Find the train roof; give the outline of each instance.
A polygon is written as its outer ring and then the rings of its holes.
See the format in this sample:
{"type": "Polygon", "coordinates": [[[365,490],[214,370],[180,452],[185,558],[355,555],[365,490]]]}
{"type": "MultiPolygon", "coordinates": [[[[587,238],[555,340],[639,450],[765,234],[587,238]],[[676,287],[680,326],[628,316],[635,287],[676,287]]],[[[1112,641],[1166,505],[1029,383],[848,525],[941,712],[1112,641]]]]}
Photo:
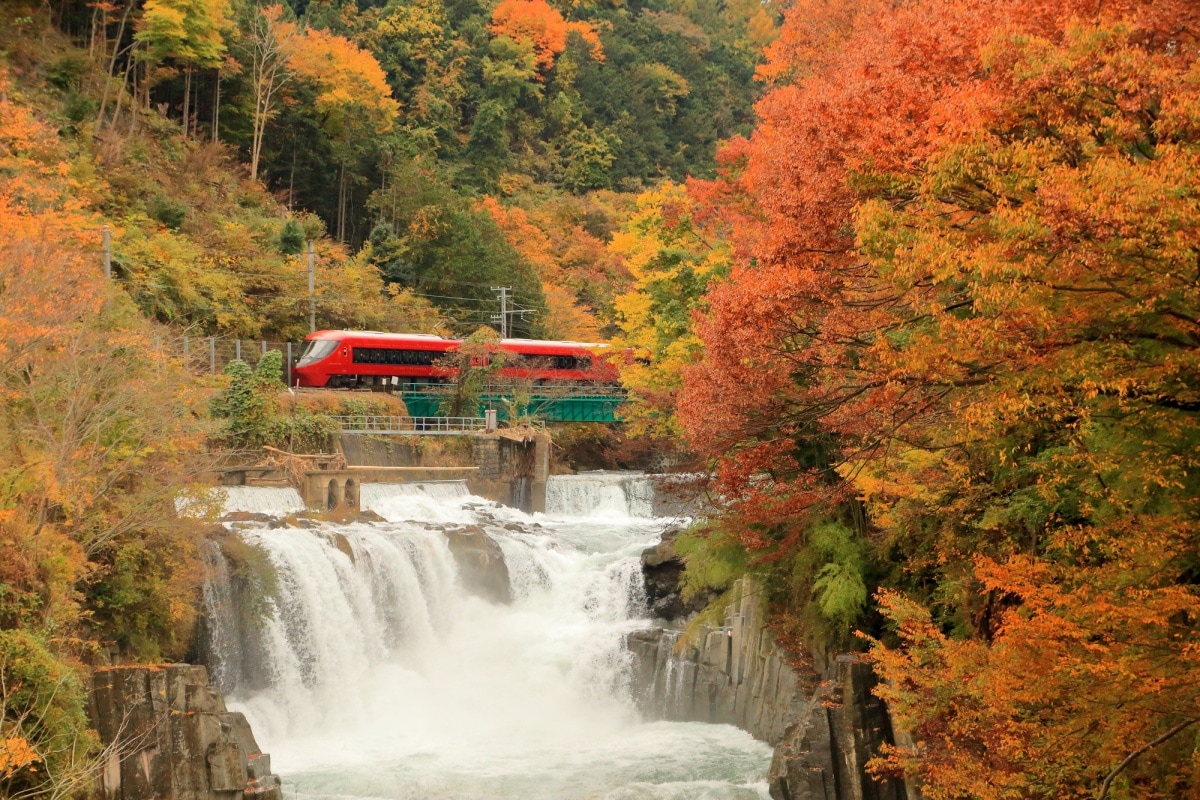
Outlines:
{"type": "Polygon", "coordinates": [[[525,345],[560,346],[576,348],[592,349],[597,348],[607,348],[611,345],[604,343],[593,343],[569,341],[547,340],[541,340],[518,338],[507,338],[500,341],[501,345],[511,345],[520,346],[525,345]]]}
{"type": "Polygon", "coordinates": [[[381,338],[423,339],[441,341],[462,341],[432,334],[416,333],[400,333],[373,331],[327,330],[321,330],[308,335],[305,339],[321,339],[355,337],[366,338],[376,337],[381,338]]]}
{"type": "MultiPolygon", "coordinates": [[[[451,350],[462,344],[463,340],[422,333],[397,333],[374,331],[322,330],[310,334],[304,338],[309,341],[347,341],[352,344],[357,340],[377,340],[379,344],[392,343],[398,345],[414,345],[418,342],[424,342],[441,350],[451,350]]],[[[501,349],[532,355],[577,355],[584,351],[592,352],[610,349],[610,344],[568,341],[507,338],[497,343],[501,349]]]]}

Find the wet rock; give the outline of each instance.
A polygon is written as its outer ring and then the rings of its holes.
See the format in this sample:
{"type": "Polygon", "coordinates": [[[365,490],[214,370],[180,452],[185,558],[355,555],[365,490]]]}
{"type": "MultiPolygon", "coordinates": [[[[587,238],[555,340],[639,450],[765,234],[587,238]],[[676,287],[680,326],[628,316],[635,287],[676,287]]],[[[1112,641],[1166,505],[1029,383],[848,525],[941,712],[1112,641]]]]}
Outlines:
{"type": "MultiPolygon", "coordinates": [[[[630,688],[643,712],[651,718],[731,724],[776,747],[769,778],[773,800],[906,800],[906,786],[900,781],[876,781],[864,770],[868,760],[877,754],[884,743],[895,742],[886,706],[870,692],[878,681],[870,664],[852,653],[831,657],[814,651],[800,659],[780,648],[765,623],[760,589],[749,579],[742,579],[733,589],[734,600],[726,610],[723,624],[694,625],[685,639],[678,627],[655,627],[627,634],[626,645],[631,655],[630,688]]],[[[664,548],[648,556],[651,569],[672,563],[671,552],[664,548]]]]}
{"type": "Polygon", "coordinates": [[[369,510],[363,510],[358,512],[355,518],[355,522],[376,523],[380,523],[387,522],[387,520],[376,512],[369,510]]]}
{"type": "Polygon", "coordinates": [[[866,762],[878,753],[883,744],[893,742],[890,719],[884,704],[870,692],[878,681],[871,666],[852,653],[837,656],[828,679],[817,685],[798,720],[788,728],[781,743],[776,747],[769,774],[770,796],[777,800],[906,800],[905,782],[897,780],[876,780],[866,773],[866,762]]]}
{"type": "Polygon", "coordinates": [[[687,637],[671,627],[657,628],[629,635],[625,641],[632,657],[631,689],[643,710],[652,717],[681,721],[696,721],[736,725],[762,741],[775,745],[784,738],[785,730],[796,718],[804,693],[801,676],[788,664],[788,657],[776,645],[764,627],[757,589],[742,584],[733,589],[735,600],[726,610],[724,624],[693,625],[687,637]]]}
{"type": "Polygon", "coordinates": [[[690,599],[685,599],[682,592],[682,581],[685,568],[684,561],[676,553],[675,540],[681,530],[675,529],[666,531],[658,544],[643,551],[641,561],[648,610],[654,617],[670,621],[677,620],[698,612],[716,597],[714,592],[702,592],[690,599]]]}
{"type": "Polygon", "coordinates": [[[459,570],[460,579],[467,590],[491,602],[510,603],[512,598],[509,572],[500,546],[478,525],[446,530],[445,534],[459,570]]]}
{"type": "MultiPolygon", "coordinates": [[[[229,530],[234,531],[262,529],[263,524],[258,522],[230,522],[229,525],[229,530]]],[[[270,528],[272,524],[268,523],[266,527],[270,528]]]]}
{"type": "Polygon", "coordinates": [[[338,533],[328,533],[327,537],[335,547],[349,558],[352,564],[356,562],[356,557],[353,549],[348,539],[345,535],[338,533]]]}
{"type": "Polygon", "coordinates": [[[89,715],[105,746],[116,742],[98,779],[99,796],[109,800],[149,800],[168,796],[177,800],[227,800],[244,792],[266,800],[283,800],[278,776],[270,774],[270,758],[261,753],[244,715],[227,711],[221,694],[209,684],[204,667],[182,664],[162,666],[110,667],[94,671],[89,715]]]}
{"type": "Polygon", "coordinates": [[[236,511],[223,515],[219,520],[223,522],[243,523],[247,522],[268,523],[277,521],[276,517],[269,514],[256,512],[236,511]]]}

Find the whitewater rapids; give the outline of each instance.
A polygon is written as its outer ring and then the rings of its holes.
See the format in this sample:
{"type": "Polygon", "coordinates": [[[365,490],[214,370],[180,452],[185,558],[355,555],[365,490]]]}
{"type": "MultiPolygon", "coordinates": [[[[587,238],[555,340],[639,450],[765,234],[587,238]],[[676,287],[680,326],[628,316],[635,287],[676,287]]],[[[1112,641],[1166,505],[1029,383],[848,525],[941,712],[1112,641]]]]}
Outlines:
{"type": "Polygon", "coordinates": [[[732,726],[644,721],[629,699],[625,634],[645,624],[639,554],[656,540],[666,521],[649,518],[653,494],[644,478],[616,472],[551,480],[547,515],[526,515],[469,495],[461,482],[363,486],[362,503],[389,522],[299,528],[253,528],[240,531],[241,540],[265,555],[271,566],[269,590],[256,615],[238,608],[226,565],[216,563],[205,594],[214,650],[212,670],[234,709],[245,712],[291,798],[385,798],[393,800],[755,800],[765,798],[770,748],[732,726]],[[509,605],[489,603],[465,590],[442,528],[479,525],[502,548],[514,599],[509,605]],[[251,643],[243,626],[250,617],[258,619],[251,643]]]}

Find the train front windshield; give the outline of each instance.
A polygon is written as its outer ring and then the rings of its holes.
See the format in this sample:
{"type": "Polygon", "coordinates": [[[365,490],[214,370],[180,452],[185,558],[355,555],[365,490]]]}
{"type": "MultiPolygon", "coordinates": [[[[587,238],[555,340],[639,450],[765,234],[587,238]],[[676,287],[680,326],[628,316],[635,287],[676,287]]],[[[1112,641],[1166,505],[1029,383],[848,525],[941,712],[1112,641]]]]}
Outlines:
{"type": "Polygon", "coordinates": [[[312,340],[308,342],[306,347],[297,363],[296,367],[304,367],[317,362],[334,352],[339,343],[337,340],[312,340]]]}

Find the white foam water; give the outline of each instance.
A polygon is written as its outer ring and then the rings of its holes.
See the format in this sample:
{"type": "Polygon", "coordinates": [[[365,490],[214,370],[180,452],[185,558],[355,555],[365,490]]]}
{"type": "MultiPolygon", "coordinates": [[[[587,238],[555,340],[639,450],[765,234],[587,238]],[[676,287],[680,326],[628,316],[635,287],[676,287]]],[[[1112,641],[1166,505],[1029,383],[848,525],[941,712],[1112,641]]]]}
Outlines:
{"type": "Polygon", "coordinates": [[[472,514],[464,507],[472,501],[485,502],[470,495],[464,480],[406,483],[363,483],[360,504],[362,509],[372,511],[391,521],[414,521],[436,523],[470,523],[472,514]]]}
{"type": "Polygon", "coordinates": [[[295,489],[288,487],[271,487],[229,486],[215,490],[223,495],[222,510],[224,514],[239,512],[260,513],[275,516],[283,516],[304,511],[306,507],[300,495],[295,489]]]}
{"type": "Polygon", "coordinates": [[[284,516],[305,511],[306,506],[299,493],[292,487],[220,486],[204,490],[197,495],[186,495],[178,497],[175,502],[176,513],[185,517],[202,517],[209,514],[220,516],[242,512],[262,514],[272,516],[284,516]]]}
{"type": "Polygon", "coordinates": [[[654,493],[652,484],[640,473],[608,471],[596,471],[573,475],[551,476],[547,483],[546,506],[548,515],[566,517],[588,517],[611,518],[616,517],[647,518],[652,516],[654,493]]]}
{"type": "MultiPolygon", "coordinates": [[[[643,722],[628,698],[625,634],[638,626],[644,610],[638,554],[656,540],[660,527],[630,504],[628,491],[606,512],[575,505],[566,513],[529,516],[471,497],[460,483],[363,489],[363,503],[390,521],[298,529],[245,530],[239,535],[269,559],[275,579],[258,637],[267,687],[256,691],[234,689],[229,705],[246,713],[291,798],[385,798],[399,800],[762,800],[770,749],[735,728],[694,723],[643,722]],[[441,527],[464,524],[481,525],[500,547],[507,563],[514,602],[490,603],[466,591],[441,527]]],[[[620,480],[605,475],[601,487],[578,492],[600,498],[620,480]]],[[[246,615],[210,622],[218,628],[246,615]]]]}

